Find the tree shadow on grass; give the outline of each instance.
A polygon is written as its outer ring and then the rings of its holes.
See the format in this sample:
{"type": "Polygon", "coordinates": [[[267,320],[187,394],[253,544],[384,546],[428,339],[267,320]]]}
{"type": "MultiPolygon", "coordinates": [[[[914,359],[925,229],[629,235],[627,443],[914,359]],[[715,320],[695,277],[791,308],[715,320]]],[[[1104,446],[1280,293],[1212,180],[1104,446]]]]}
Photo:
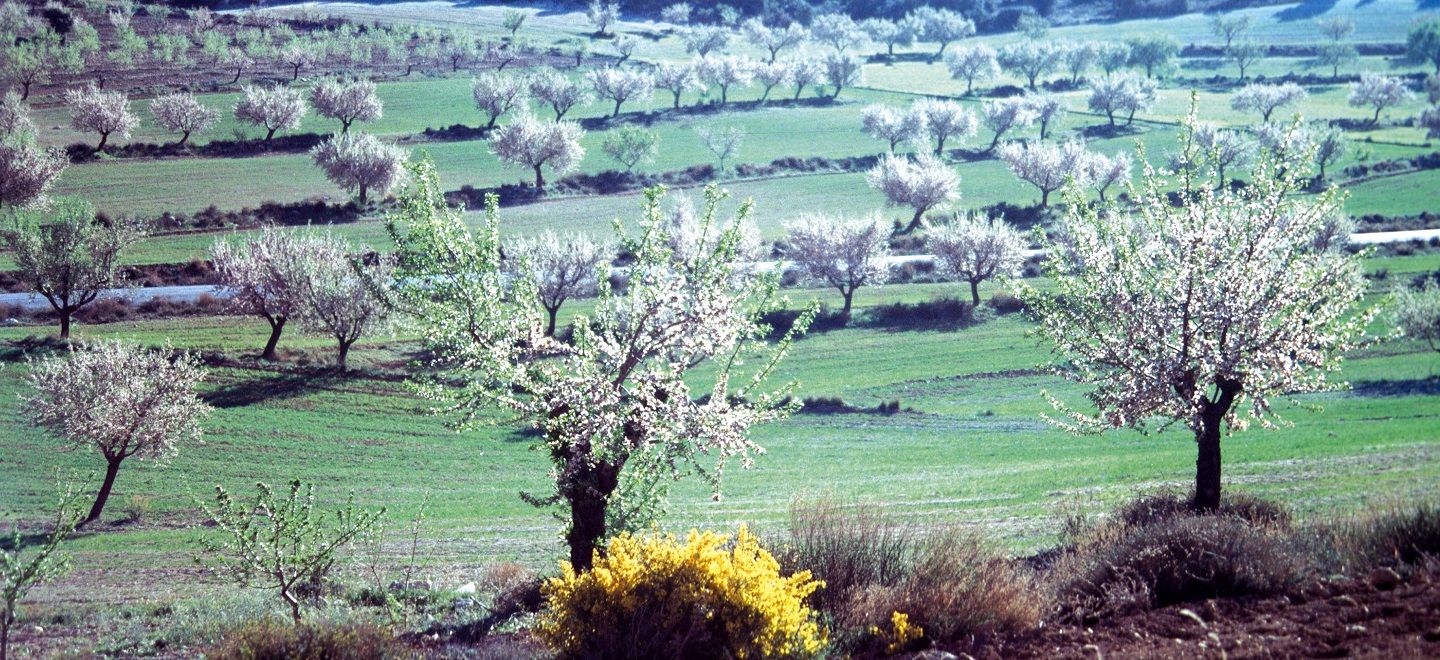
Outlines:
{"type": "Polygon", "coordinates": [[[917,331],[955,331],[978,324],[974,311],[974,306],[968,302],[948,297],[942,297],[930,301],[914,303],[895,303],[873,307],[866,311],[858,326],[890,332],[917,331]]]}
{"type": "Polygon", "coordinates": [[[1330,11],[1336,4],[1336,0],[1306,0],[1278,12],[1274,15],[1277,20],[1284,22],[1313,19],[1330,11]]]}
{"type": "Polygon", "coordinates": [[[1422,379],[1386,380],[1356,382],[1352,386],[1353,393],[1360,396],[1375,397],[1440,396],[1440,375],[1422,379]]]}
{"type": "Polygon", "coordinates": [[[201,398],[207,403],[217,408],[235,408],[248,406],[274,400],[292,398],[322,383],[326,379],[311,374],[297,373],[282,373],[253,378],[249,378],[225,385],[203,394],[201,398]]]}

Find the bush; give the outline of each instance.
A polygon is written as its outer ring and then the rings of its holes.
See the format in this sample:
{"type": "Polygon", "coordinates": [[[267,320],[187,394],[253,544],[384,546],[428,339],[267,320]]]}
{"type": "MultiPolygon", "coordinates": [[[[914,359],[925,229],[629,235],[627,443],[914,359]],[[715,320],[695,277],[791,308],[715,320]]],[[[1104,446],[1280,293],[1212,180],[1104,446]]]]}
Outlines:
{"type": "Polygon", "coordinates": [[[1440,556],[1440,504],[1433,502],[1395,503],[1383,505],[1376,510],[1355,519],[1343,527],[1342,542],[1355,562],[1362,564],[1417,564],[1440,556]]]}
{"type": "Polygon", "coordinates": [[[1005,291],[1002,291],[994,293],[988,303],[995,312],[1001,315],[1026,311],[1024,302],[1010,293],[1005,291]]]}
{"type": "Polygon", "coordinates": [[[401,650],[388,632],[370,624],[318,624],[294,625],[271,618],[266,618],[232,631],[207,656],[220,660],[362,660],[405,657],[401,650]]]}
{"type": "Polygon", "coordinates": [[[548,607],[534,630],[562,658],[688,657],[694,658],[819,656],[827,646],[827,635],[804,600],[823,585],[804,571],[783,578],[778,563],[743,526],[732,545],[726,535],[692,531],[683,545],[672,536],[637,537],[626,534],[611,540],[603,557],[597,553],[593,569],[579,574],[566,564],[560,577],[548,580],[543,589],[548,607]]]}
{"type": "Polygon", "coordinates": [[[900,302],[875,306],[867,311],[864,322],[865,326],[895,329],[956,329],[970,326],[975,323],[974,308],[969,302],[950,297],[940,297],[927,302],[909,303],[900,302]]]}

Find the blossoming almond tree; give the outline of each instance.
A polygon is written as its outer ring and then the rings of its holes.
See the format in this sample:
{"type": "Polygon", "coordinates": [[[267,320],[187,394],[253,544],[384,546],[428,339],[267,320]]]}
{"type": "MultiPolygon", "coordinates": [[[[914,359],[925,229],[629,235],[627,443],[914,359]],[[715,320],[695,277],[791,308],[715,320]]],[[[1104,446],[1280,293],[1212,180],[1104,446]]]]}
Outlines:
{"type": "Polygon", "coordinates": [[[193,133],[204,132],[214,126],[220,115],[219,111],[203,104],[190,92],[178,92],[154,98],[149,105],[157,124],[174,133],[180,133],[181,137],[175,146],[184,146],[193,133]]]}
{"type": "Polygon", "coordinates": [[[535,176],[534,186],[537,192],[544,192],[544,177],[542,168],[548,167],[559,176],[577,168],[585,153],[585,148],[579,143],[585,132],[577,123],[566,121],[541,121],[526,113],[514,121],[497,129],[489,141],[492,150],[503,163],[531,168],[535,176]]]}
{"type": "Polygon", "coordinates": [[[566,344],[545,335],[546,317],[530,278],[507,278],[500,260],[498,200],[491,196],[477,232],[467,227],[462,211],[447,206],[432,163],[414,165],[410,185],[386,223],[399,258],[391,304],[410,315],[433,356],[429,365],[437,379],[417,385],[420,392],[457,417],[461,428],[492,419],[495,407],[542,434],[553,466],[554,493],[547,497],[525,496],[532,504],[566,504],[570,518],[566,538],[575,570],[589,569],[599,542],[614,532],[644,524],[658,512],[670,482],[692,472],[704,476],[718,491],[726,461],[739,458],[745,466],[763,450],[748,437],[751,426],[787,416],[795,407],[787,397],[791,386],[767,390],[766,378],[789,349],[790,337],[808,324],[808,314],[776,345],[763,341],[770,329],[758,319],[778,303],[776,276],[743,270],[735,257],[738,221],[749,215],[751,204],[743,204],[736,223],[715,219],[722,193],[709,188],[702,220],[720,240],[682,261],[669,246],[660,187],[647,192],[637,234],[621,237],[632,258],[623,292],[602,281],[592,313],[577,320],[573,339],[566,344]],[[739,372],[751,359],[759,366],[743,376],[739,372]],[[696,369],[705,371],[703,381],[691,377],[696,369]]]}
{"type": "Polygon", "coordinates": [[[139,119],[130,111],[127,97],[122,92],[105,92],[92,85],[82,89],[66,90],[65,101],[72,114],[71,126],[77,130],[99,133],[100,139],[95,149],[99,151],[103,150],[112,134],[122,138],[128,138],[130,134],[139,124],[139,119]]]}
{"type": "Polygon", "coordinates": [[[338,82],[326,80],[315,85],[310,91],[310,99],[318,115],[337,120],[341,123],[342,133],[347,133],[354,121],[368,122],[378,120],[383,114],[383,104],[376,92],[375,82],[360,80],[348,82],[338,82]]]}
{"type": "Polygon", "coordinates": [[[885,195],[887,204],[899,207],[908,207],[914,210],[912,218],[903,231],[908,233],[918,228],[926,213],[932,210],[940,209],[959,198],[958,188],[960,177],[947,165],[936,158],[927,154],[918,155],[913,162],[887,153],[876,166],[867,172],[867,182],[885,195]]]}
{"type": "Polygon", "coordinates": [[[848,323],[851,317],[852,302],[855,291],[862,286],[883,284],[888,275],[888,269],[883,260],[889,252],[889,230],[879,217],[845,220],[821,216],[807,216],[787,226],[786,254],[807,276],[837,289],[844,299],[841,319],[848,323]]]}
{"type": "Polygon", "coordinates": [[[1317,248],[1314,241],[1343,200],[1335,188],[1312,198],[1295,195],[1307,182],[1309,154],[1263,152],[1247,188],[1213,190],[1214,164],[1195,139],[1193,105],[1182,139],[1182,168],[1172,173],[1145,166],[1143,182],[1132,187],[1133,208],[1114,203],[1098,208],[1086,204],[1076,189],[1070,189],[1063,229],[1071,244],[1062,249],[1047,239],[1044,246],[1054,257],[1043,266],[1054,287],[1046,291],[1015,281],[1017,294],[1039,318],[1039,332],[1053,341],[1063,363],[1055,369],[1069,379],[1093,387],[1087,395],[1095,411],[1079,410],[1050,398],[1065,419],[1052,421],[1076,433],[1124,427],[1143,429],[1156,417],[1186,424],[1193,433],[1198,447],[1194,504],[1203,510],[1218,507],[1221,497],[1221,429],[1242,430],[1252,419],[1268,427],[1275,422],[1272,399],[1285,394],[1327,390],[1345,352],[1356,345],[1374,311],[1355,313],[1366,287],[1359,256],[1317,248]],[[1177,189],[1181,204],[1170,202],[1177,189]]]}
{"type": "Polygon", "coordinates": [[[154,350],[111,341],[72,348],[68,355],[60,355],[33,362],[29,379],[36,394],[21,396],[31,421],[66,440],[68,449],[96,449],[107,461],[106,475],[88,515],[76,527],[88,524],[100,517],[123,461],[133,456],[160,463],[174,456],[180,445],[202,441],[200,422],[211,409],[196,396],[195,388],[206,374],[193,355],[174,356],[169,348],[154,350]]]}
{"type": "Polygon", "coordinates": [[[520,276],[531,278],[538,300],[547,313],[546,336],[554,336],[558,309],[570,298],[593,295],[597,289],[601,269],[615,255],[612,247],[605,243],[595,241],[583,234],[560,236],[549,230],[534,238],[523,238],[516,241],[509,251],[512,258],[507,265],[520,276]]]}
{"type": "Polygon", "coordinates": [[[220,239],[211,247],[211,258],[220,281],[230,292],[228,303],[232,311],[264,318],[272,330],[260,357],[264,360],[275,360],[277,344],[288,321],[300,316],[307,298],[305,290],[309,285],[308,269],[314,252],[319,246],[317,237],[298,235],[294,232],[269,227],[240,241],[220,239]]]}
{"type": "Polygon", "coordinates": [[[1000,276],[1012,276],[1018,274],[1025,260],[1024,253],[1026,243],[1020,233],[1000,219],[989,220],[978,214],[963,214],[952,223],[927,228],[927,247],[935,257],[938,266],[948,275],[967,282],[970,286],[973,305],[978,306],[980,302],[978,286],[980,282],[1000,276]]]}

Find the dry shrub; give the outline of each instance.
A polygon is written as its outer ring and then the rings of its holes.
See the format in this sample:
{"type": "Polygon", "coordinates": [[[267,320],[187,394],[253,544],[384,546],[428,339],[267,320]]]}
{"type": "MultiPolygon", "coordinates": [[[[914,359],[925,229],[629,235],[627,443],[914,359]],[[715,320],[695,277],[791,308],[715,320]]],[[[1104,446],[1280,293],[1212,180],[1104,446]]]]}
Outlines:
{"type": "Polygon", "coordinates": [[[270,618],[259,620],[230,632],[207,656],[219,660],[365,660],[406,657],[406,653],[394,640],[390,633],[374,625],[361,623],[315,623],[296,625],[270,618]]]}
{"type": "Polygon", "coordinates": [[[1379,504],[1371,510],[1340,524],[1336,535],[1341,552],[1352,565],[1363,567],[1377,565],[1416,565],[1440,556],[1440,504],[1435,501],[1404,502],[1393,500],[1379,504]]]}
{"type": "Polygon", "coordinates": [[[1200,599],[1280,593],[1295,585],[1309,568],[1288,534],[1288,513],[1270,503],[1244,496],[1229,496],[1216,512],[1193,511],[1186,498],[1167,492],[1140,497],[1120,507],[1110,520],[1075,535],[1056,563],[1051,579],[1062,615],[1067,619],[1087,623],[1109,616],[1200,599]]]}
{"type": "Polygon", "coordinates": [[[927,530],[901,523],[871,506],[842,506],[830,498],[792,505],[790,539],[784,555],[788,570],[808,570],[828,584],[818,603],[847,634],[840,639],[854,650],[878,650],[884,646],[874,631],[890,629],[895,613],[906,614],[910,623],[923,628],[926,640],[949,641],[1027,629],[1037,623],[1046,603],[1026,569],[1006,558],[978,534],[954,526],[927,530]]]}

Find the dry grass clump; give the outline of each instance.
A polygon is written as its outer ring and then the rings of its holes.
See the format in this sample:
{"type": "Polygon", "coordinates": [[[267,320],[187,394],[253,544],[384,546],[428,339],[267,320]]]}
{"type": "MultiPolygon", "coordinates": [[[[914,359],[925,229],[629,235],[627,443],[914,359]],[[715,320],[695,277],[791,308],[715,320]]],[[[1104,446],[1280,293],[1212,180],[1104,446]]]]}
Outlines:
{"type": "Polygon", "coordinates": [[[978,534],[954,526],[926,529],[903,523],[870,505],[841,505],[833,499],[798,501],[791,508],[789,537],[780,554],[787,571],[808,570],[827,585],[816,597],[817,606],[835,622],[837,642],[853,651],[877,650],[892,642],[895,613],[903,614],[911,625],[920,627],[924,634],[911,640],[917,647],[927,641],[948,642],[1027,629],[1039,622],[1045,603],[1028,570],[1004,556],[978,534]]]}
{"type": "Polygon", "coordinates": [[[1411,501],[1387,500],[1347,519],[1332,523],[1315,525],[1307,536],[1330,570],[1346,572],[1362,572],[1378,566],[1393,567],[1420,566],[1440,559],[1440,501],[1431,500],[1411,501]]]}
{"type": "Polygon", "coordinates": [[[408,655],[388,631],[370,624],[360,623],[310,623],[297,625],[271,618],[264,618],[232,631],[205,656],[220,660],[380,660],[404,657],[408,655]]]}

